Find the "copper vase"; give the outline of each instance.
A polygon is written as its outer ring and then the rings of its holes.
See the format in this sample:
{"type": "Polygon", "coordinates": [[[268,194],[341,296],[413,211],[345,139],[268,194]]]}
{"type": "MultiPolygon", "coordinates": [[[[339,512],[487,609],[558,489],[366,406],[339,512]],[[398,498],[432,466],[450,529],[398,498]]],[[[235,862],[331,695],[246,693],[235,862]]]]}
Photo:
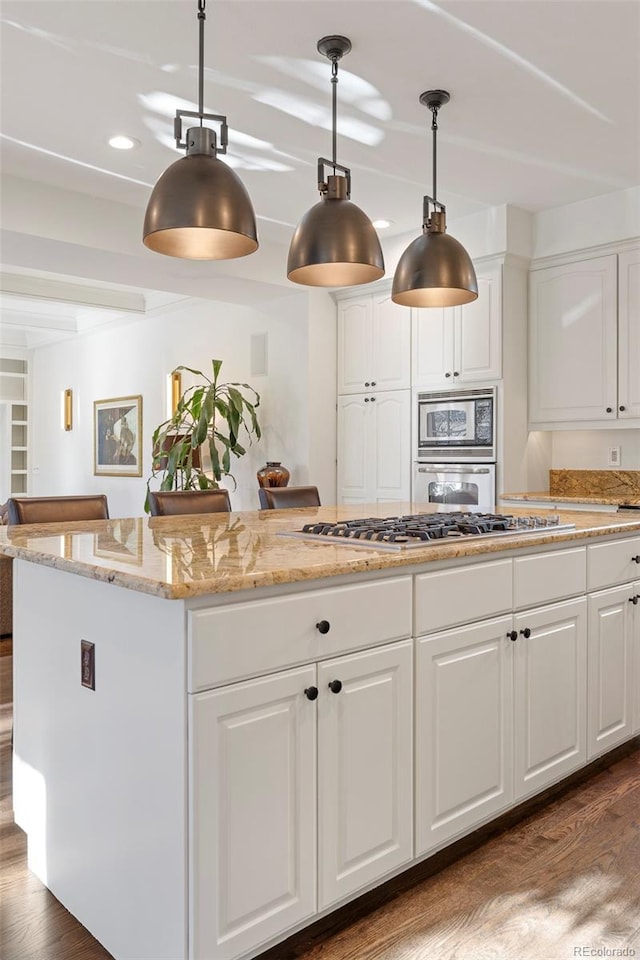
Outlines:
{"type": "Polygon", "coordinates": [[[257,479],[260,487],[286,487],[290,478],[290,473],[288,469],[281,464],[281,462],[267,461],[266,465],[257,471],[257,479]]]}

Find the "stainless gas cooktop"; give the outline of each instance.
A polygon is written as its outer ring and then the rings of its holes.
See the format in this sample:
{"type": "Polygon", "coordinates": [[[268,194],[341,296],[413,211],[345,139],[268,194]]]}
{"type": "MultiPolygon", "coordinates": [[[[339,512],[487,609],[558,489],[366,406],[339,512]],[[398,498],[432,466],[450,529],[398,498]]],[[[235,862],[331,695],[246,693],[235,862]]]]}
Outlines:
{"type": "Polygon", "coordinates": [[[385,518],[360,518],[332,523],[320,521],[304,524],[301,530],[281,531],[278,535],[335,545],[359,546],[385,550],[403,550],[427,547],[432,544],[443,544],[462,539],[500,537],[574,529],[574,523],[560,523],[559,515],[539,516],[519,516],[464,512],[418,514],[385,518]]]}

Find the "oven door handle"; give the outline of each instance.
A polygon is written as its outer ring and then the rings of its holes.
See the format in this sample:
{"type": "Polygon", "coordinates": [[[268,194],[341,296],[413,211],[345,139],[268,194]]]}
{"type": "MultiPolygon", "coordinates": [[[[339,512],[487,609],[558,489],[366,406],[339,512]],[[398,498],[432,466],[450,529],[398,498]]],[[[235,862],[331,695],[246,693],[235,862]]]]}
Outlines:
{"type": "Polygon", "coordinates": [[[489,467],[479,467],[457,466],[449,464],[438,464],[434,463],[427,466],[418,466],[417,473],[427,473],[444,472],[454,474],[463,474],[467,475],[484,474],[489,474],[491,471],[489,467]]]}

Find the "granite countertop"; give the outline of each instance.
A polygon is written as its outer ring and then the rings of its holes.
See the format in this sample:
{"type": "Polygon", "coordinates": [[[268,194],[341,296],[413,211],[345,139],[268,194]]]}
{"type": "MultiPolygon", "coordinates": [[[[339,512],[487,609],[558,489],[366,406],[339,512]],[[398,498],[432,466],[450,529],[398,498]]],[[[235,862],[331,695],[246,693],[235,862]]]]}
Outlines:
{"type": "Polygon", "coordinates": [[[113,519],[104,521],[0,527],[0,553],[169,599],[178,599],[378,570],[386,570],[433,561],[475,556],[548,543],[568,542],[609,534],[640,533],[640,519],[600,513],[568,513],[560,518],[575,525],[575,529],[476,540],[472,538],[405,551],[393,551],[312,542],[279,536],[279,532],[300,529],[303,523],[319,519],[327,521],[360,517],[401,515],[413,512],[438,512],[432,506],[407,502],[357,505],[175,517],[113,519]]]}
{"type": "Polygon", "coordinates": [[[582,495],[578,494],[566,495],[553,494],[548,491],[530,492],[503,493],[499,499],[504,500],[533,501],[555,503],[583,503],[587,504],[619,506],[625,505],[640,506],[640,497],[630,496],[622,498],[618,495],[582,495]]]}

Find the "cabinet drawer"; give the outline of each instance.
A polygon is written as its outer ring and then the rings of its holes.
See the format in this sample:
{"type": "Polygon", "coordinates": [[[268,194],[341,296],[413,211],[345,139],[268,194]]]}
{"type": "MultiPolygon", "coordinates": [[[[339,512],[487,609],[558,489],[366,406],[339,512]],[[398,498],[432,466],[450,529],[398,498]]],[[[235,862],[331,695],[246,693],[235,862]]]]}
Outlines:
{"type": "Polygon", "coordinates": [[[485,618],[512,611],[512,560],[502,560],[420,575],[416,577],[416,636],[452,626],[485,618]]]}
{"type": "Polygon", "coordinates": [[[592,545],[587,548],[587,577],[588,587],[590,591],[626,582],[640,577],[640,562],[634,562],[633,557],[640,557],[640,537],[626,539],[607,543],[592,545]]]}
{"type": "Polygon", "coordinates": [[[319,660],[353,650],[411,636],[411,578],[407,576],[388,580],[316,591],[189,612],[188,633],[189,693],[232,681],[267,673],[297,664],[319,660]],[[328,632],[322,634],[315,625],[325,620],[330,624],[328,632]]]}
{"type": "Polygon", "coordinates": [[[586,587],[586,549],[582,547],[573,549],[546,553],[514,560],[514,610],[545,603],[585,593],[586,587]]]}

